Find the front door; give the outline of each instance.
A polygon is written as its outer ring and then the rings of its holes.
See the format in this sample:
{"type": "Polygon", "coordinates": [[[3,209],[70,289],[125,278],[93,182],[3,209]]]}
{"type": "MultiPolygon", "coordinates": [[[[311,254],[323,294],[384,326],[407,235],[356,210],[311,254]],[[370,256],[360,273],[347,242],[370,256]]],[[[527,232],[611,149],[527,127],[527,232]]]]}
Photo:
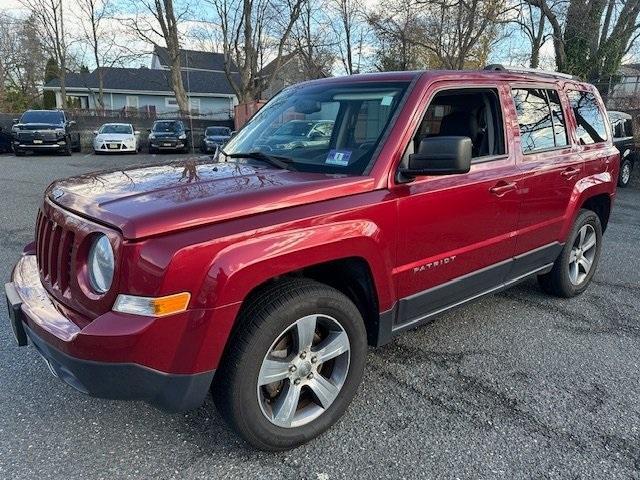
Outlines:
{"type": "Polygon", "coordinates": [[[502,284],[510,268],[515,246],[515,235],[520,207],[519,184],[521,175],[516,166],[514,156],[508,153],[511,147],[505,134],[504,117],[501,105],[506,100],[510,101],[508,89],[496,85],[466,89],[441,90],[433,97],[414,141],[415,146],[424,136],[454,135],[471,137],[473,144],[473,162],[469,173],[455,175],[420,177],[409,183],[397,186],[399,217],[399,248],[395,273],[396,288],[400,299],[397,323],[401,326],[416,323],[446,308],[491,290],[502,284]]]}

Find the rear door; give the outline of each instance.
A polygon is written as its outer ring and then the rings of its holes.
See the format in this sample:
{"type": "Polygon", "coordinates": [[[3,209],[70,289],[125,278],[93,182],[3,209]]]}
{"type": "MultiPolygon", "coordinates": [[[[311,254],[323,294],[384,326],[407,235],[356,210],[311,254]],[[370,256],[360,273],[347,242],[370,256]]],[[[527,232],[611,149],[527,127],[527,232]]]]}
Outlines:
{"type": "Polygon", "coordinates": [[[518,184],[521,175],[510,152],[511,146],[507,137],[501,105],[510,100],[508,87],[481,83],[473,88],[440,87],[427,108],[420,127],[407,151],[413,151],[421,136],[456,135],[473,136],[474,156],[470,172],[465,174],[419,177],[412,182],[396,186],[393,191],[398,197],[399,221],[397,265],[394,271],[397,291],[400,299],[399,323],[412,324],[443,308],[460,302],[493,288],[502,282],[509,268],[515,245],[515,233],[519,211],[518,184]],[[493,121],[483,125],[482,108],[493,111],[490,116],[493,121]],[[476,118],[469,121],[470,110],[476,118]]]}
{"type": "Polygon", "coordinates": [[[567,125],[568,100],[554,85],[530,85],[512,86],[511,92],[519,133],[515,141],[515,151],[518,167],[522,174],[522,207],[518,224],[518,237],[516,248],[518,260],[513,276],[530,272],[533,268],[552,262],[560,251],[561,231],[572,193],[578,180],[582,177],[584,165],[577,148],[570,140],[567,125]]]}

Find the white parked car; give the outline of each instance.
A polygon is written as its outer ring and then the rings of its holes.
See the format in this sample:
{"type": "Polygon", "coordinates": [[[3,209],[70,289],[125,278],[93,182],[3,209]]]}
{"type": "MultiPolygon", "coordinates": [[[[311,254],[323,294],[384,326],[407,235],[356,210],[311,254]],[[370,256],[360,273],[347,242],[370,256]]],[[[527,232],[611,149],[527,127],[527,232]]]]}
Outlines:
{"type": "Polygon", "coordinates": [[[136,153],[139,149],[139,132],[134,130],[132,124],[118,123],[108,123],[101,126],[99,130],[94,131],[94,138],[93,145],[94,153],[98,154],[102,153],[131,152],[136,153]]]}

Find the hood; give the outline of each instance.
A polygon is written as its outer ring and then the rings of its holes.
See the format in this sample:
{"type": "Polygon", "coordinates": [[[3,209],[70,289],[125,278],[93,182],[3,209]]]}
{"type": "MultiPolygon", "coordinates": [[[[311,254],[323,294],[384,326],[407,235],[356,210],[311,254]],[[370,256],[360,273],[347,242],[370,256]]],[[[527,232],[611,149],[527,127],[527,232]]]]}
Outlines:
{"type": "Polygon", "coordinates": [[[373,178],[297,172],[244,163],[217,163],[210,160],[188,159],[183,161],[124,170],[93,173],[56,182],[47,189],[46,195],[52,201],[78,214],[119,229],[126,239],[136,239],[187,228],[229,220],[260,213],[367,191],[373,188],[373,178]]]}
{"type": "Polygon", "coordinates": [[[221,136],[213,135],[211,136],[206,136],[205,139],[211,141],[215,141],[219,142],[224,141],[228,141],[230,138],[230,136],[221,136]]]}
{"type": "Polygon", "coordinates": [[[13,126],[21,130],[47,130],[60,129],[64,129],[64,125],[58,124],[34,123],[22,124],[18,123],[13,126]]]}

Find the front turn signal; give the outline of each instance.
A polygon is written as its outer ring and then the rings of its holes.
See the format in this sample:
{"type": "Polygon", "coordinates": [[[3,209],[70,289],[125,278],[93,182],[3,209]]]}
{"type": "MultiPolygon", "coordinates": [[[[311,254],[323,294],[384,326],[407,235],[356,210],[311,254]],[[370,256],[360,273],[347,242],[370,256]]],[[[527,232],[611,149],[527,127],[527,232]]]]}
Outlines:
{"type": "Polygon", "coordinates": [[[122,294],[119,294],[113,306],[113,311],[137,315],[156,317],[161,317],[182,312],[187,309],[190,299],[190,292],[183,292],[161,297],[145,297],[122,294]]]}

